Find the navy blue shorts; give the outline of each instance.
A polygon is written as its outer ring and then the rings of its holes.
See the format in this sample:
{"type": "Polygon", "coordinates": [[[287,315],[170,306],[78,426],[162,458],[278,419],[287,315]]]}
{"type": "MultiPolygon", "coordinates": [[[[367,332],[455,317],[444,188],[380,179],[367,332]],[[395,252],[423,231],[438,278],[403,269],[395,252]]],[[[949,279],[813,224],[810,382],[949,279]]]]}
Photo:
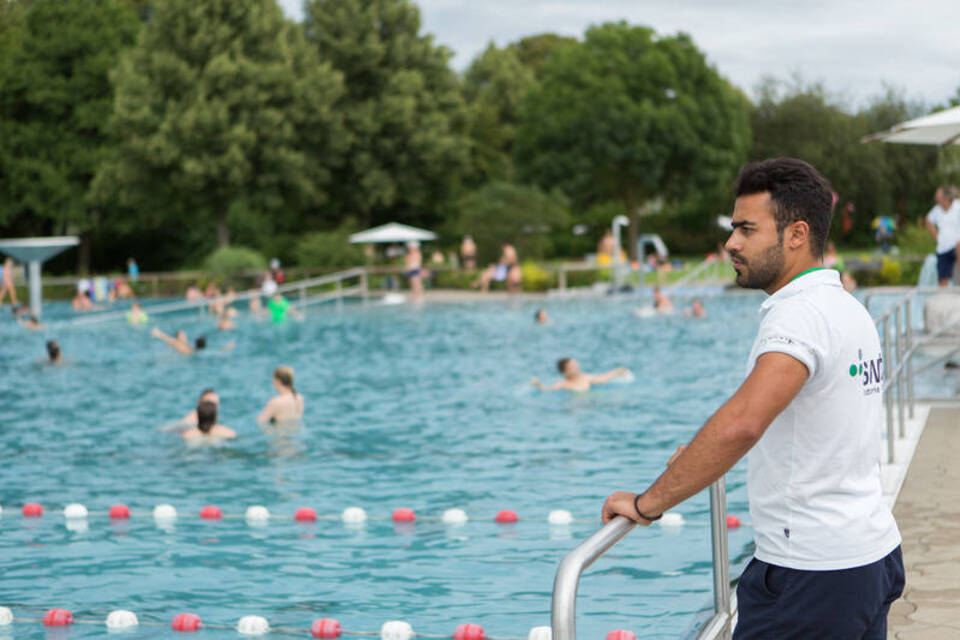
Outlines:
{"type": "Polygon", "coordinates": [[[937,255],[937,262],[938,280],[948,280],[952,278],[957,257],[955,248],[951,250],[937,255]]]}
{"type": "Polygon", "coordinates": [[[880,560],[865,566],[833,571],[808,571],[783,568],[753,558],[742,574],[737,589],[739,618],[733,640],[788,639],[887,640],[887,617],[890,606],[902,593],[904,586],[904,572],[900,546],[880,560]]]}

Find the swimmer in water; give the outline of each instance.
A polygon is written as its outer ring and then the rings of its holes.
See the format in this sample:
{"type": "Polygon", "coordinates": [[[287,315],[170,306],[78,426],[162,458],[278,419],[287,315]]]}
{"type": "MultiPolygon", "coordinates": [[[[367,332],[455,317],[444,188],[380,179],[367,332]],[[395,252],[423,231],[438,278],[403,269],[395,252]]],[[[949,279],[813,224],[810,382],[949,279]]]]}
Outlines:
{"type": "Polygon", "coordinates": [[[217,320],[217,329],[220,331],[227,331],[236,329],[236,325],[230,317],[226,309],[222,309],[217,320]]]}
{"type": "Polygon", "coordinates": [[[38,331],[46,329],[45,325],[40,322],[37,317],[33,315],[29,315],[25,320],[21,315],[17,317],[18,322],[23,329],[38,331]]]}
{"type": "Polygon", "coordinates": [[[303,397],[294,390],[294,372],[291,367],[281,366],[274,369],[272,381],[278,394],[270,399],[256,420],[260,423],[274,423],[298,420],[302,417],[304,405],[303,397]]]}
{"type": "Polygon", "coordinates": [[[148,314],[144,312],[140,303],[135,301],[126,315],[127,322],[132,325],[142,325],[147,323],[149,319],[148,314]]]}
{"type": "Polygon", "coordinates": [[[173,337],[169,336],[156,327],[151,330],[151,336],[155,338],[160,339],[179,352],[185,355],[191,355],[206,348],[206,338],[203,336],[196,338],[193,346],[190,345],[186,333],[179,329],[173,337]]]}
{"type": "Polygon", "coordinates": [[[535,314],[534,319],[537,324],[545,324],[549,322],[549,318],[546,311],[543,309],[538,309],[535,314]]]}
{"type": "Polygon", "coordinates": [[[706,316],[706,311],[701,300],[699,298],[695,298],[692,303],[691,308],[684,310],[684,315],[688,317],[700,318],[706,316]]]}
{"type": "Polygon", "coordinates": [[[228,427],[218,424],[218,406],[212,402],[208,401],[201,401],[198,405],[196,410],[197,416],[197,427],[186,430],[182,434],[182,438],[187,439],[209,438],[216,439],[230,439],[238,437],[236,432],[228,427]]]}
{"type": "Polygon", "coordinates": [[[654,300],[654,308],[658,314],[670,314],[674,312],[674,306],[671,300],[661,291],[660,287],[656,287],[653,292],[654,300]]]}
{"type": "Polygon", "coordinates": [[[61,364],[63,361],[62,353],[57,340],[51,340],[46,342],[46,347],[50,364],[61,364]]]}
{"type": "MultiPolygon", "coordinates": [[[[212,402],[219,410],[220,402],[218,394],[213,388],[208,388],[203,390],[198,400],[198,404],[205,402],[212,402]]],[[[181,422],[192,425],[197,425],[198,421],[197,410],[193,409],[182,418],[181,422]]]]}
{"type": "Polygon", "coordinates": [[[578,392],[585,392],[590,390],[591,386],[607,383],[617,377],[630,375],[629,369],[622,367],[614,369],[602,374],[587,374],[582,372],[577,361],[571,358],[562,358],[557,363],[558,370],[563,374],[563,378],[548,387],[544,385],[535,377],[531,380],[531,384],[541,391],[549,391],[564,390],[578,392]]]}

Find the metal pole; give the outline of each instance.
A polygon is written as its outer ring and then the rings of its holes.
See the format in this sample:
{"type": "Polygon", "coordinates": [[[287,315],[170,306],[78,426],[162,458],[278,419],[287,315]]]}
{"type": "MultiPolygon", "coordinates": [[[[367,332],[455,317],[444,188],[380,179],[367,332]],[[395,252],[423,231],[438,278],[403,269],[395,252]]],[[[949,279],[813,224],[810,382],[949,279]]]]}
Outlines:
{"type": "Polygon", "coordinates": [[[905,321],[906,327],[905,331],[906,339],[906,365],[907,387],[907,394],[909,406],[909,417],[914,419],[914,409],[915,401],[913,376],[912,351],[913,343],[912,320],[911,321],[912,314],[911,310],[912,304],[912,299],[908,297],[905,309],[905,321]]]}
{"type": "Polygon", "coordinates": [[[901,334],[902,330],[901,315],[901,311],[902,305],[897,307],[894,315],[895,319],[895,332],[896,330],[895,344],[897,359],[897,374],[896,378],[897,390],[897,407],[899,427],[899,437],[904,439],[905,435],[904,396],[904,376],[905,370],[903,366],[903,351],[901,334]]]}
{"type": "Polygon", "coordinates": [[[561,264],[559,268],[558,277],[558,287],[561,293],[562,294],[566,294],[567,284],[567,280],[565,267],[561,264]]]}
{"type": "Polygon", "coordinates": [[[41,281],[41,263],[38,261],[30,261],[28,265],[29,287],[29,293],[31,314],[39,318],[41,317],[42,294],[41,281]]]}
{"type": "MultiPolygon", "coordinates": [[[[711,524],[714,587],[714,613],[729,616],[730,610],[730,591],[728,543],[726,519],[725,479],[722,475],[717,481],[710,486],[711,524]]],[[[728,618],[726,627],[720,637],[728,639],[732,636],[728,618]]]]}
{"type": "Polygon", "coordinates": [[[555,578],[551,612],[552,640],[575,640],[575,608],[577,592],[580,576],[592,563],[620,540],[636,526],[635,522],[622,516],[617,516],[589,538],[567,554],[561,562],[555,578]]]}
{"type": "Polygon", "coordinates": [[[887,373],[890,369],[890,340],[889,315],[884,320],[883,332],[884,334],[883,361],[884,397],[888,446],[888,464],[894,464],[894,436],[892,396],[891,392],[892,381],[887,378],[887,373]]]}

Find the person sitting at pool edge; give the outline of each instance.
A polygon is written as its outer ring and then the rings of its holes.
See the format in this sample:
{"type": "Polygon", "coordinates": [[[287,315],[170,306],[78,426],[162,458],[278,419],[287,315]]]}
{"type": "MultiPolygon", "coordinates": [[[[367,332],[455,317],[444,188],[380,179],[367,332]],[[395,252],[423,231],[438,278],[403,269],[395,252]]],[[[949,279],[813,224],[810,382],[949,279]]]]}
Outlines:
{"type": "Polygon", "coordinates": [[[274,423],[298,420],[302,417],[304,404],[303,397],[294,390],[294,372],[292,368],[281,365],[274,370],[272,380],[278,395],[270,399],[256,420],[260,423],[274,423]]]}
{"type": "MultiPolygon", "coordinates": [[[[198,405],[205,401],[214,403],[219,410],[220,402],[218,394],[213,388],[205,388],[202,392],[198,400],[198,405]]],[[[182,418],[181,422],[193,425],[197,425],[198,421],[197,410],[193,409],[182,418]]]]}
{"type": "Polygon", "coordinates": [[[179,352],[185,355],[192,355],[197,351],[205,349],[206,345],[206,337],[200,336],[195,339],[193,348],[190,345],[186,334],[183,330],[178,330],[173,338],[159,329],[155,327],[151,331],[151,336],[163,341],[179,352]]]}
{"type": "Polygon", "coordinates": [[[582,372],[577,361],[572,358],[562,358],[557,363],[557,368],[564,376],[562,380],[556,382],[548,387],[544,385],[535,376],[531,382],[533,386],[542,391],[564,390],[578,392],[585,392],[590,390],[591,386],[607,383],[617,377],[627,375],[631,372],[626,367],[619,367],[602,374],[587,374],[582,372]]]}
{"type": "Polygon", "coordinates": [[[201,401],[198,405],[196,410],[197,416],[197,427],[189,429],[183,432],[182,437],[186,439],[204,438],[205,437],[219,439],[228,439],[237,437],[236,432],[228,427],[218,424],[218,409],[217,405],[209,401],[201,401]]]}

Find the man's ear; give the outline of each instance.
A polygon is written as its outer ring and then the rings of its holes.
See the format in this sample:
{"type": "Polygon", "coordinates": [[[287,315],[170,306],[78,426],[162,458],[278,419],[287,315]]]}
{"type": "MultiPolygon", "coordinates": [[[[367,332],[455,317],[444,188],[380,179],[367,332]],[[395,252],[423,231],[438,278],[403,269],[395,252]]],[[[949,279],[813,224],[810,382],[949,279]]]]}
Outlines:
{"type": "Polygon", "coordinates": [[[793,223],[785,230],[786,236],[786,243],[789,248],[795,250],[799,249],[810,242],[810,228],[807,222],[801,220],[793,223]]]}

